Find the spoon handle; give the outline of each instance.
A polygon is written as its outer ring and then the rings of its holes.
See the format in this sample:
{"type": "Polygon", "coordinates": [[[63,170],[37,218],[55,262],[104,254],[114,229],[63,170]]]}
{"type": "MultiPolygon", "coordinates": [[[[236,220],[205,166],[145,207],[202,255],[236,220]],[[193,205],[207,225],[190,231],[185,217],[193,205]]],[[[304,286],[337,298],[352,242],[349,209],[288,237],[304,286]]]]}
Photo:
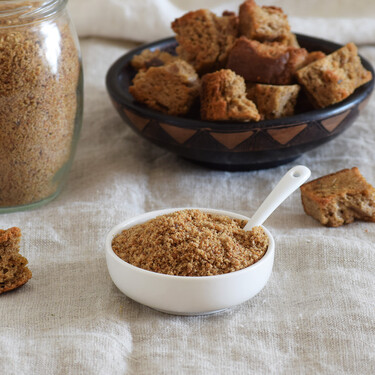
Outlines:
{"type": "Polygon", "coordinates": [[[299,187],[310,177],[311,173],[310,169],[304,166],[300,165],[292,168],[285,174],[276,186],[267,197],[252,217],[248,222],[244,228],[244,230],[251,230],[254,226],[258,226],[263,224],[264,222],[277,207],[290,195],[299,187]]]}

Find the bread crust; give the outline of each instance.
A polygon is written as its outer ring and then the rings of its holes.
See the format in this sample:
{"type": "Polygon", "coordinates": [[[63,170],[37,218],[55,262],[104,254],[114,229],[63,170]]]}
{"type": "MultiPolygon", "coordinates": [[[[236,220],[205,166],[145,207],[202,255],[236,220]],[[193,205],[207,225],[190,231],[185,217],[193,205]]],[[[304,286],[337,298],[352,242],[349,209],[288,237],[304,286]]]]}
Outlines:
{"type": "Polygon", "coordinates": [[[227,68],[232,70],[243,77],[247,81],[255,83],[261,83],[279,85],[288,85],[293,83],[294,74],[303,65],[308,53],[306,49],[287,46],[279,43],[261,43],[255,40],[251,40],[241,35],[236,41],[228,57],[227,68]]]}

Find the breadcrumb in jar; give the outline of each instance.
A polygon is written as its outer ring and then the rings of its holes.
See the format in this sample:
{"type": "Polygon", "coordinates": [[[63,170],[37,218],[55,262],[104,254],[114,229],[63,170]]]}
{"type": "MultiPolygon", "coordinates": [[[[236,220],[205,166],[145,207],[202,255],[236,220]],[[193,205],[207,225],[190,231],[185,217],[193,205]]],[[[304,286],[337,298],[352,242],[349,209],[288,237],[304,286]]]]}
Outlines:
{"type": "Polygon", "coordinates": [[[112,248],[116,255],[128,263],[143,269],[164,274],[182,276],[209,276],[223,274],[240,270],[249,266],[261,259],[267,250],[269,243],[269,239],[262,227],[256,227],[249,231],[243,231],[246,221],[232,218],[222,215],[206,213],[196,209],[187,209],[160,216],[146,222],[124,230],[113,239],[112,248]]]}
{"type": "Polygon", "coordinates": [[[65,2],[58,0],[49,2],[49,9],[43,1],[12,1],[0,2],[0,209],[28,205],[43,201],[58,194],[65,180],[71,163],[80,128],[82,107],[82,72],[78,44],[67,13],[64,9],[65,2]],[[48,10],[54,14],[43,15],[48,10]]]}

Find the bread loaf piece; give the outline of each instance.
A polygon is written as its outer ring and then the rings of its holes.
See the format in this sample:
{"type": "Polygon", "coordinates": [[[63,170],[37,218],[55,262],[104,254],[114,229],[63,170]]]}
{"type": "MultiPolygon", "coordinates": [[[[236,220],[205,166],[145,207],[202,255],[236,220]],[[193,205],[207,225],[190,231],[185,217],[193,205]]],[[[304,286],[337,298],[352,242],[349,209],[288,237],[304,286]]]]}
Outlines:
{"type": "Polygon", "coordinates": [[[198,76],[192,66],[182,59],[177,59],[164,65],[157,67],[151,67],[145,71],[139,71],[133,80],[133,85],[129,87],[129,91],[136,100],[145,104],[152,109],[172,115],[182,115],[187,113],[195,100],[199,95],[200,82],[198,76]]]}
{"type": "Polygon", "coordinates": [[[352,43],[350,43],[331,54],[319,59],[300,69],[295,73],[299,82],[305,89],[315,107],[322,108],[332,105],[343,100],[353,93],[356,88],[366,83],[372,79],[372,74],[363,67],[357,52],[357,47],[352,43]]]}
{"type": "Polygon", "coordinates": [[[300,87],[299,85],[277,85],[255,84],[251,84],[247,86],[247,97],[255,103],[263,119],[274,119],[293,115],[300,87]]]}
{"type": "Polygon", "coordinates": [[[270,41],[282,41],[290,38],[290,27],[287,16],[282,10],[281,8],[273,6],[258,6],[254,0],[247,0],[240,5],[239,10],[239,27],[240,35],[243,35],[250,39],[254,39],[261,42],[270,41]]]}
{"type": "Polygon", "coordinates": [[[230,12],[224,12],[223,16],[219,17],[207,9],[199,9],[201,10],[191,11],[172,22],[172,28],[176,34],[176,39],[179,44],[176,49],[178,56],[190,63],[196,70],[200,74],[215,70],[224,67],[229,51],[232,47],[238,34],[238,17],[234,14],[230,12]]]}
{"type": "Polygon", "coordinates": [[[251,121],[259,121],[260,117],[259,113],[254,103],[246,97],[246,86],[243,78],[237,75],[232,71],[227,69],[223,69],[216,72],[207,74],[202,77],[201,100],[201,117],[203,120],[216,121],[228,120],[251,121]]]}
{"type": "Polygon", "coordinates": [[[18,227],[13,227],[6,230],[0,230],[0,294],[14,289],[24,284],[32,277],[32,273],[26,266],[28,262],[26,258],[19,254],[19,245],[21,237],[21,231],[18,227]]]}
{"type": "Polygon", "coordinates": [[[288,85],[293,82],[294,73],[303,65],[308,53],[306,49],[287,46],[276,42],[266,44],[240,36],[236,41],[228,56],[227,68],[232,70],[243,77],[247,81],[257,83],[288,85]]]}
{"type": "Polygon", "coordinates": [[[304,184],[300,187],[302,202],[305,212],[326,226],[335,227],[350,223],[356,220],[375,222],[375,188],[369,184],[361,174],[357,167],[349,169],[345,169],[319,178],[304,184]]]}
{"type": "Polygon", "coordinates": [[[144,49],[139,55],[135,55],[131,61],[131,65],[137,70],[146,70],[153,66],[161,66],[173,61],[177,59],[177,57],[167,52],[156,49],[157,50],[144,49]]]}

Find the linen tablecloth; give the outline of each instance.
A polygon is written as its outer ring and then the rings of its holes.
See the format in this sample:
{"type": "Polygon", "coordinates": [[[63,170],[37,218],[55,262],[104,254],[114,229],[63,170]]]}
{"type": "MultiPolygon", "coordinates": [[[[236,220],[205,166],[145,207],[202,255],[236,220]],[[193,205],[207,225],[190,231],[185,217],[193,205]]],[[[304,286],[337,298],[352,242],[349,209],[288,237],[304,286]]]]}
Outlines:
{"type": "MultiPolygon", "coordinates": [[[[190,317],[168,315],[143,306],[124,296],[113,284],[107,271],[104,250],[104,237],[112,226],[135,215],[160,208],[190,206],[218,208],[251,215],[283,174],[296,163],[311,168],[313,178],[348,167],[357,166],[369,182],[375,185],[375,95],[350,129],[332,141],[304,154],[295,162],[272,169],[247,172],[216,171],[197,166],[147,142],[136,134],[122,121],[109,100],[104,81],[109,65],[139,42],[170,35],[169,22],[187,10],[204,7],[216,10],[236,9],[241,1],[96,1],[72,0],[69,6],[80,34],[85,76],[85,103],[83,127],[74,163],[66,187],[58,198],[37,210],[0,215],[0,229],[18,225],[22,231],[21,253],[28,258],[33,277],[24,287],[0,296],[0,374],[11,374],[375,374],[375,224],[359,222],[337,228],[325,228],[303,212],[299,192],[295,192],[265,223],[277,241],[274,270],[266,287],[250,301],[215,315],[190,317]]],[[[301,2],[284,0],[272,3],[283,7],[296,31],[328,38],[342,43],[354,41],[360,45],[360,53],[375,65],[374,1],[319,1],[301,2]]]]}

